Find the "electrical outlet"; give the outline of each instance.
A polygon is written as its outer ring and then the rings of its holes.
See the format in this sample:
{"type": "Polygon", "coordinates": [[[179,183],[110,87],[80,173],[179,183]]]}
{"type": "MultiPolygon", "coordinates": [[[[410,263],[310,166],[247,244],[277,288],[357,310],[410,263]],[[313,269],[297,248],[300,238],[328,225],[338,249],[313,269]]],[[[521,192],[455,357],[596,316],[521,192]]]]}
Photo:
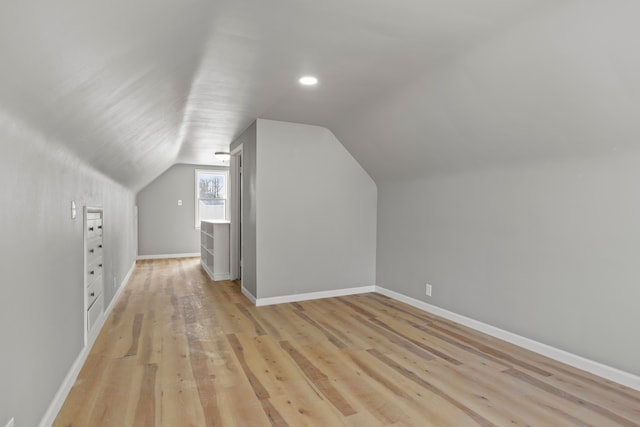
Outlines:
{"type": "Polygon", "coordinates": [[[427,283],[426,286],[426,294],[427,296],[431,296],[432,294],[432,285],[431,285],[427,283]]]}
{"type": "Polygon", "coordinates": [[[116,276],[114,276],[113,281],[113,287],[116,288],[117,286],[117,281],[116,276]]]}
{"type": "Polygon", "coordinates": [[[14,427],[14,418],[11,418],[7,424],[6,427],[14,427]]]}

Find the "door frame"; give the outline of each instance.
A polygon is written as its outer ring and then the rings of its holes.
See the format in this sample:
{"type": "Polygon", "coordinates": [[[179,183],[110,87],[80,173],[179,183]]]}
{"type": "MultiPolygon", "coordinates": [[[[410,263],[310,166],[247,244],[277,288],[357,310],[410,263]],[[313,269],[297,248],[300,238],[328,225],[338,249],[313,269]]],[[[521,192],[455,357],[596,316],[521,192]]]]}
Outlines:
{"type": "Polygon", "coordinates": [[[242,261],[243,257],[242,230],[243,205],[242,200],[242,143],[231,152],[230,167],[231,212],[230,215],[230,271],[232,280],[242,279],[242,261]]]}

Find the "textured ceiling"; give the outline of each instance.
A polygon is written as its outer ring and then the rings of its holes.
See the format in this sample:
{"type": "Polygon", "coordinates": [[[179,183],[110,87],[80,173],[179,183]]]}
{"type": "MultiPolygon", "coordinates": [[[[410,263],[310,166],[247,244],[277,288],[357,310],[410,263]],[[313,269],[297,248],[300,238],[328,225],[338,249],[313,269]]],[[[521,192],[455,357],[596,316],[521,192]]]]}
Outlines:
{"type": "MultiPolygon", "coordinates": [[[[257,117],[321,125],[342,130],[349,140],[347,147],[357,155],[367,147],[346,130],[353,114],[381,103],[410,82],[424,77],[431,69],[482,40],[524,20],[554,2],[534,0],[434,0],[364,1],[325,0],[318,2],[295,0],[200,1],[190,0],[87,1],[83,0],[35,1],[4,1],[0,7],[0,107],[57,143],[63,144],[92,166],[133,190],[141,188],[174,163],[214,164],[213,151],[226,149],[233,139],[257,117]],[[295,82],[302,73],[318,75],[320,86],[311,89],[299,87],[295,82]]],[[[376,161],[364,161],[365,168],[376,177],[376,161]]]]}

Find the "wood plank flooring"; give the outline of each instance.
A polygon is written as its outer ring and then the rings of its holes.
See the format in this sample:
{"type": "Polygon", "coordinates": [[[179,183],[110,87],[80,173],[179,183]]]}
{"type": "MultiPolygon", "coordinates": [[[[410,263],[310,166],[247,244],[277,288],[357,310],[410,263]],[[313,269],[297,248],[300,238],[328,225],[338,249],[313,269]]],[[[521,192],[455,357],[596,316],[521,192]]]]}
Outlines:
{"type": "Polygon", "coordinates": [[[54,426],[480,426],[617,426],[640,427],[640,393],[376,294],[368,294],[256,308],[242,296],[237,282],[210,282],[196,259],[140,261],[130,281],[106,323],[55,422],[54,426]]]}

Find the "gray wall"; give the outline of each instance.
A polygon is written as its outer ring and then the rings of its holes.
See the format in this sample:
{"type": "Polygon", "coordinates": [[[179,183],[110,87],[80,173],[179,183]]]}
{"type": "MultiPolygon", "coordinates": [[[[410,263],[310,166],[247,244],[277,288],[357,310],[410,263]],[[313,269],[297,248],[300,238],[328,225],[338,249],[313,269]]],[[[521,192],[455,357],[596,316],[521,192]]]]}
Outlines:
{"type": "Polygon", "coordinates": [[[257,297],[264,298],[375,285],[377,187],[375,183],[330,131],[322,127],[258,119],[257,124],[257,252],[257,297]]]}
{"type": "Polygon", "coordinates": [[[138,252],[139,256],[150,255],[158,255],[200,253],[200,230],[195,228],[195,169],[202,169],[218,170],[227,168],[179,164],[171,167],[148,185],[137,193],[138,216],[138,252]],[[182,206],[178,206],[178,200],[182,200],[182,206]]]}
{"type": "Polygon", "coordinates": [[[83,323],[83,234],[82,205],[104,206],[105,230],[105,305],[109,304],[114,296],[113,277],[119,285],[134,262],[134,197],[133,193],[84,165],[55,142],[44,137],[0,111],[0,194],[2,205],[0,212],[0,269],[2,276],[0,287],[0,336],[3,340],[0,355],[0,426],[15,416],[16,426],[34,426],[39,423],[66,375],[84,346],[83,323]],[[76,200],[79,216],[73,221],[70,215],[70,200],[76,200]]]}
{"type": "Polygon", "coordinates": [[[638,252],[640,245],[640,169],[640,151],[632,154],[549,163],[519,168],[507,168],[420,181],[387,183],[380,186],[378,285],[596,361],[640,375],[640,340],[635,339],[640,321],[640,272],[638,268],[638,252]],[[433,285],[433,298],[425,297],[424,286],[428,282],[433,285]]]}
{"type": "Polygon", "coordinates": [[[637,54],[637,3],[573,2],[470,51],[392,96],[384,107],[364,114],[360,122],[369,136],[398,142],[391,164],[373,172],[380,189],[377,281],[379,285],[637,375],[640,371],[638,328],[640,321],[640,271],[637,266],[640,249],[640,168],[638,107],[640,100],[640,58],[637,54]],[[426,281],[434,286],[431,299],[423,295],[426,281]]]}
{"type": "Polygon", "coordinates": [[[257,297],[256,244],[256,161],[257,154],[256,133],[257,126],[255,121],[230,145],[232,151],[242,144],[242,165],[243,177],[242,200],[242,230],[241,234],[243,251],[243,260],[242,285],[252,296],[257,297]]]}

